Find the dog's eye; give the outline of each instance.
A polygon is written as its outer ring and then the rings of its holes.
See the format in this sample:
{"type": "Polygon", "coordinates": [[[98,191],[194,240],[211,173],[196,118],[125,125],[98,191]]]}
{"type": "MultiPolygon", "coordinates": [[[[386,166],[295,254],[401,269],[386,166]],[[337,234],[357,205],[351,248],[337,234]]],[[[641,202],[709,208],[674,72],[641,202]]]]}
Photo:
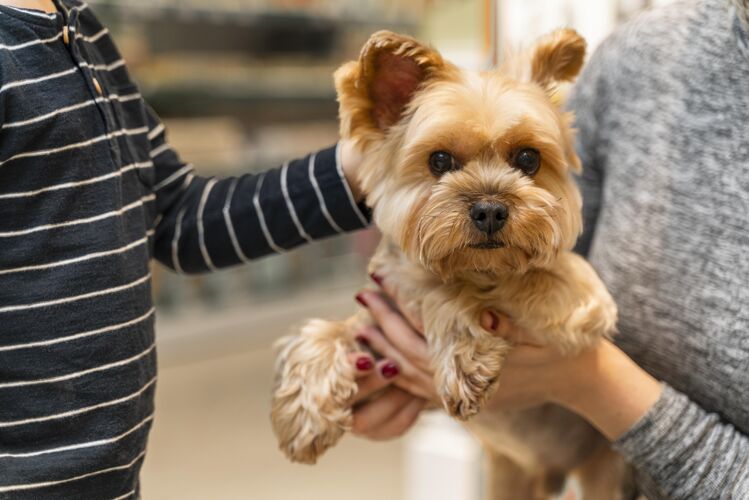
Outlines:
{"type": "Polygon", "coordinates": [[[522,171],[527,175],[532,176],[537,172],[540,166],[540,154],[538,150],[529,148],[519,150],[514,156],[513,161],[514,166],[522,171]]]}
{"type": "Polygon", "coordinates": [[[433,174],[438,177],[448,172],[459,169],[460,166],[452,155],[443,151],[439,151],[431,153],[429,160],[430,169],[433,174]]]}

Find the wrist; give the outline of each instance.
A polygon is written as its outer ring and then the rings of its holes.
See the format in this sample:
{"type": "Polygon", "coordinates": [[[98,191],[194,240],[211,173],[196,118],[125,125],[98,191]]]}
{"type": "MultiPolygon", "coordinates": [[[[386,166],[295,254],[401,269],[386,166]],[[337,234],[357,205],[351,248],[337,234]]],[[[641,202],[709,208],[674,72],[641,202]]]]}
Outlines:
{"type": "Polygon", "coordinates": [[[361,154],[353,141],[344,139],[340,141],[340,158],[341,166],[345,179],[349,186],[356,202],[361,202],[364,196],[360,186],[357,174],[357,170],[361,162],[361,154]]]}
{"type": "Polygon", "coordinates": [[[568,358],[563,369],[566,373],[564,388],[558,391],[555,402],[580,415],[594,425],[611,441],[615,441],[645,415],[660,397],[661,389],[660,383],[641,368],[614,344],[608,341],[603,341],[576,356],[568,358]]]}
{"type": "Polygon", "coordinates": [[[573,410],[588,398],[591,392],[596,389],[594,385],[602,382],[595,377],[600,363],[600,358],[606,355],[602,351],[601,342],[573,356],[564,357],[560,361],[560,365],[556,371],[557,375],[554,380],[550,398],[552,402],[569,409],[573,410]]]}

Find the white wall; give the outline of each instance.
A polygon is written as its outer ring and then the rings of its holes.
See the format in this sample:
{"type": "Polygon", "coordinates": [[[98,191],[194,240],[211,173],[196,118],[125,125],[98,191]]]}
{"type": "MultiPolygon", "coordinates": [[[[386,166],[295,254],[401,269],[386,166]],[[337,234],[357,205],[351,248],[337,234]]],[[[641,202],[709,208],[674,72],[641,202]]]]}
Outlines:
{"type": "Polygon", "coordinates": [[[670,3],[675,0],[504,0],[497,0],[500,34],[499,39],[502,49],[508,45],[512,47],[521,44],[527,44],[535,38],[553,29],[565,26],[575,28],[586,38],[591,52],[619,23],[644,8],[670,3]]]}

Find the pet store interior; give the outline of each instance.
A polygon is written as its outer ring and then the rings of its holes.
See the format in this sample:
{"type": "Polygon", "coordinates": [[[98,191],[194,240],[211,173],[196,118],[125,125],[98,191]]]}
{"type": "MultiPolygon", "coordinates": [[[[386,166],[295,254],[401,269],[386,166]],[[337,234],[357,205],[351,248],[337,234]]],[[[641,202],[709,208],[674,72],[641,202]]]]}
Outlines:
{"type": "MultiPolygon", "coordinates": [[[[278,449],[268,420],[273,369],[273,342],[308,317],[344,318],[355,310],[354,294],[366,284],[366,262],[379,237],[373,229],[316,243],[234,269],[197,277],[177,276],[155,263],[153,271],[158,314],[157,331],[160,372],[156,403],[158,410],[142,475],[144,497],[157,499],[362,500],[478,500],[481,496],[481,449],[459,425],[437,412],[423,415],[413,430],[399,440],[373,443],[349,435],[314,467],[290,464],[278,449]]],[[[165,121],[173,147],[204,176],[228,176],[271,168],[337,141],[337,108],[331,74],[338,65],[355,57],[368,35],[382,28],[409,34],[431,43],[452,61],[465,68],[490,69],[507,49],[529,43],[538,35],[560,26],[574,26],[595,48],[617,24],[661,0],[231,0],[87,0],[111,30],[145,98],[165,121]]]]}

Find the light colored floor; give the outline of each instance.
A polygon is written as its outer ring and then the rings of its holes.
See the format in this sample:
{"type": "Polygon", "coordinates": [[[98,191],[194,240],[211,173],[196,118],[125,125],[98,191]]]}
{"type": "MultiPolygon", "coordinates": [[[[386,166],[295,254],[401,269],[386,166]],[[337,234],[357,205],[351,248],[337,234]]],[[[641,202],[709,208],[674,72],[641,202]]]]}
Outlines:
{"type": "Polygon", "coordinates": [[[288,331],[291,325],[310,315],[312,310],[325,317],[341,317],[354,310],[350,288],[323,294],[313,294],[291,298],[290,302],[254,308],[225,311],[215,318],[199,312],[160,324],[160,371],[156,400],[156,417],[142,476],[143,497],[147,500],[225,500],[242,499],[265,500],[370,500],[397,500],[403,498],[403,442],[371,443],[347,436],[340,445],[326,454],[316,466],[291,465],[278,450],[268,419],[273,357],[269,346],[272,339],[288,331]]]}
{"type": "Polygon", "coordinates": [[[272,360],[270,351],[260,350],[161,370],[157,394],[157,415],[142,476],[144,498],[164,500],[215,499],[292,500],[383,499],[396,500],[402,497],[402,460],[400,443],[371,443],[348,437],[337,447],[324,456],[317,466],[291,465],[278,451],[268,418],[272,360]]]}

